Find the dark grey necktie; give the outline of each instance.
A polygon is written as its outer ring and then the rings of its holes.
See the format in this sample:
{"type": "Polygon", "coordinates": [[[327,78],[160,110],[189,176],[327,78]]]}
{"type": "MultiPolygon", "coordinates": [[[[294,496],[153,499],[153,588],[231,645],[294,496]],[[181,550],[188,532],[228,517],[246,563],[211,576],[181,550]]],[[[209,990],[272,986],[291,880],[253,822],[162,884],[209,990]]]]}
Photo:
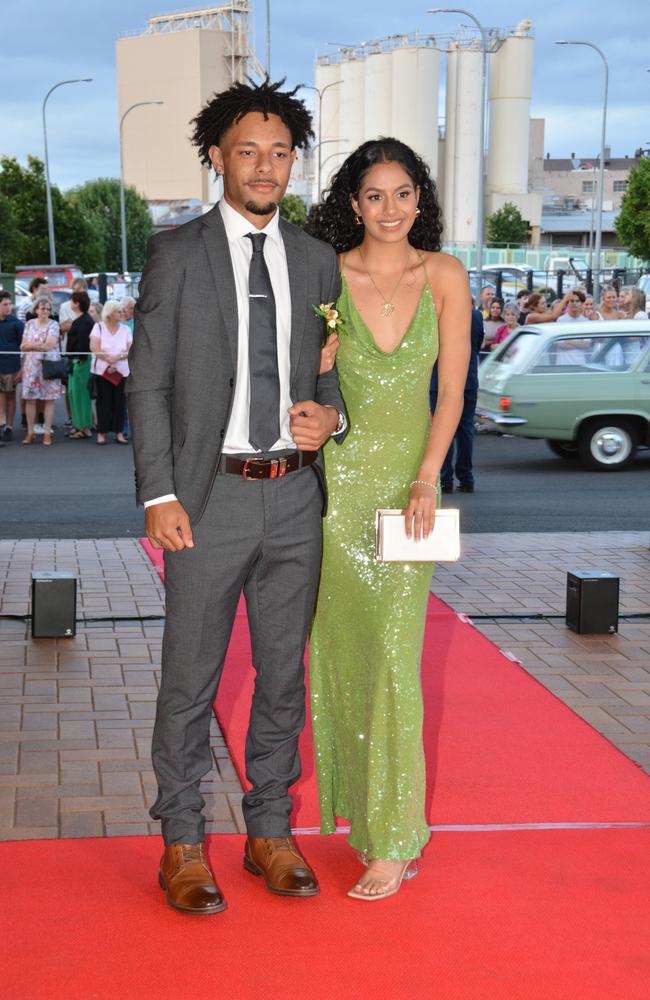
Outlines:
{"type": "Polygon", "coordinates": [[[251,240],[253,250],[249,272],[249,354],[250,388],[249,442],[258,450],[269,450],[280,436],[279,412],[280,404],[280,389],[278,368],[275,301],[272,286],[263,251],[266,233],[250,233],[245,236],[251,240]]]}

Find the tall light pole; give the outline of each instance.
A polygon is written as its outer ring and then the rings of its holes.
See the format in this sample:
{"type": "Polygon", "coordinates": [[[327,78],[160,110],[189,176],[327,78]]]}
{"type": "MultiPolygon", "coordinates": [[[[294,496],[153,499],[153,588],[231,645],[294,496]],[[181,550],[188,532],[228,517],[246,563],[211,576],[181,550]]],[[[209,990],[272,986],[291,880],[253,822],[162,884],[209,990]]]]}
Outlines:
{"type": "Polygon", "coordinates": [[[485,138],[488,68],[488,57],[487,32],[481,23],[470,11],[460,8],[441,8],[429,10],[428,14],[453,13],[460,14],[470,19],[476,26],[481,36],[482,54],[483,54],[481,107],[480,120],[480,136],[479,151],[480,163],[478,191],[478,208],[476,234],[476,258],[477,286],[480,292],[482,281],[482,267],[485,223],[484,219],[485,209],[485,190],[486,186],[485,169],[485,151],[486,143],[485,138]]]}
{"type": "Polygon", "coordinates": [[[123,167],[123,126],[125,119],[130,112],[138,107],[149,105],[162,105],[164,102],[160,100],[145,101],[137,102],[129,106],[121,117],[119,128],[120,164],[120,214],[121,236],[122,262],[122,274],[128,272],[127,259],[126,213],[125,208],[124,168],[123,167]]]}
{"type": "Polygon", "coordinates": [[[92,78],[81,78],[79,79],[67,80],[61,81],[51,87],[45,96],[42,105],[42,116],[44,145],[45,167],[46,191],[49,246],[50,260],[50,264],[56,264],[56,259],[54,227],[49,167],[49,160],[47,138],[46,115],[46,105],[49,98],[53,91],[64,85],[85,82],[92,82],[92,78]]]}
{"type": "Polygon", "coordinates": [[[594,300],[599,302],[600,290],[601,250],[602,246],[602,221],[604,190],[604,169],[606,130],[606,123],[608,96],[608,81],[609,73],[607,60],[602,50],[593,42],[578,40],[560,40],[555,43],[561,45],[577,45],[589,47],[598,53],[604,63],[604,89],[602,118],[601,145],[599,169],[598,194],[598,202],[595,241],[595,254],[596,260],[595,277],[593,283],[594,300]]]}
{"type": "Polygon", "coordinates": [[[339,85],[344,81],[338,80],[331,83],[322,88],[318,88],[310,85],[303,85],[303,89],[310,89],[316,92],[318,99],[318,140],[316,146],[318,150],[317,173],[317,201],[320,201],[321,193],[322,152],[322,146],[325,142],[338,141],[348,141],[346,140],[322,140],[322,107],[323,97],[326,91],[331,88],[339,85]]]}
{"type": "Polygon", "coordinates": [[[269,78],[271,74],[271,23],[270,0],[266,0],[266,71],[269,78]]]}

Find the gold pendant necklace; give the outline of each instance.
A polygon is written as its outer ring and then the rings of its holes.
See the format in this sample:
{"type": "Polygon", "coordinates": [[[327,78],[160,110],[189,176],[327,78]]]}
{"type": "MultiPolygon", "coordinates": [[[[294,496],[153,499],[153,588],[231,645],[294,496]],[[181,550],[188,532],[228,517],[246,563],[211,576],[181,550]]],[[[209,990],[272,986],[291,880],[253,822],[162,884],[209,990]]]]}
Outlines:
{"type": "Polygon", "coordinates": [[[392,315],[396,308],[392,300],[394,297],[409,267],[408,256],[407,261],[398,281],[389,297],[385,297],[374,280],[366,264],[360,248],[359,249],[359,254],[364,268],[373,286],[383,301],[380,311],[380,315],[387,318],[392,315]]]}

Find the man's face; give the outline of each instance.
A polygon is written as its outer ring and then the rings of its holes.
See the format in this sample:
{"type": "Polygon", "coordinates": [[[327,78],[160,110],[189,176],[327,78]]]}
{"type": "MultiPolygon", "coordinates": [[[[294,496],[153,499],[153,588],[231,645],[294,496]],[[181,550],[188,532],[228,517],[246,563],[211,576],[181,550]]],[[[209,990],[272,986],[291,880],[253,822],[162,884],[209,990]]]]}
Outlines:
{"type": "Polygon", "coordinates": [[[574,293],[568,300],[568,307],[567,311],[572,318],[576,318],[582,315],[584,311],[584,303],[574,293]]]}
{"type": "Polygon", "coordinates": [[[523,311],[527,309],[528,305],[528,295],[526,294],[518,298],[518,305],[520,310],[523,311]]]}
{"type": "Polygon", "coordinates": [[[11,299],[7,298],[3,298],[0,302],[0,319],[3,320],[7,318],[10,314],[12,309],[12,303],[11,299]]]}
{"type": "Polygon", "coordinates": [[[481,293],[481,300],[483,308],[488,309],[492,300],[494,296],[494,290],[491,288],[484,288],[481,293]]]}
{"type": "Polygon", "coordinates": [[[209,152],[215,170],[223,175],[225,198],[229,205],[249,220],[257,228],[263,228],[275,212],[287,188],[292,164],[296,155],[291,146],[291,133],[279,117],[271,114],[266,121],[261,112],[251,112],[232,125],[222,138],[220,146],[212,146],[209,152]]]}

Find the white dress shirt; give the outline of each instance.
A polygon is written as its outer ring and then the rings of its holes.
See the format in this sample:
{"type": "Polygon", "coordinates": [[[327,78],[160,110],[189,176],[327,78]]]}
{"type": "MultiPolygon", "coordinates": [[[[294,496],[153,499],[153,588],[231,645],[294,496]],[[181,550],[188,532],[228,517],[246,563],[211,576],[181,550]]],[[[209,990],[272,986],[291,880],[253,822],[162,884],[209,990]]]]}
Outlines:
{"type": "Polygon", "coordinates": [[[288,410],[292,403],[289,390],[290,380],[291,299],[286,254],[279,226],[278,210],[264,228],[259,230],[222,199],[218,205],[225,226],[234,273],[237,298],[238,320],[238,346],[233,403],[222,450],[224,454],[251,453],[256,451],[249,440],[250,385],[249,362],[249,295],[248,286],[250,265],[252,254],[252,242],[245,235],[252,232],[266,234],[263,251],[275,299],[278,367],[280,390],[279,437],[270,450],[292,449],[296,447],[291,434],[288,410]]]}
{"type": "MultiPolygon", "coordinates": [[[[289,279],[285,250],[279,226],[279,210],[262,230],[258,230],[223,199],[218,204],[225,227],[235,279],[238,315],[238,346],[233,403],[222,450],[224,454],[251,453],[256,451],[249,441],[250,384],[249,365],[249,311],[248,282],[253,243],[245,235],[252,232],[266,234],[263,253],[275,297],[278,365],[280,388],[280,412],[279,416],[280,436],[270,450],[295,450],[296,446],[291,434],[288,410],[292,403],[290,396],[290,359],[291,303],[289,279]]],[[[177,499],[173,493],[144,502],[145,507],[159,503],[177,499]]]]}

